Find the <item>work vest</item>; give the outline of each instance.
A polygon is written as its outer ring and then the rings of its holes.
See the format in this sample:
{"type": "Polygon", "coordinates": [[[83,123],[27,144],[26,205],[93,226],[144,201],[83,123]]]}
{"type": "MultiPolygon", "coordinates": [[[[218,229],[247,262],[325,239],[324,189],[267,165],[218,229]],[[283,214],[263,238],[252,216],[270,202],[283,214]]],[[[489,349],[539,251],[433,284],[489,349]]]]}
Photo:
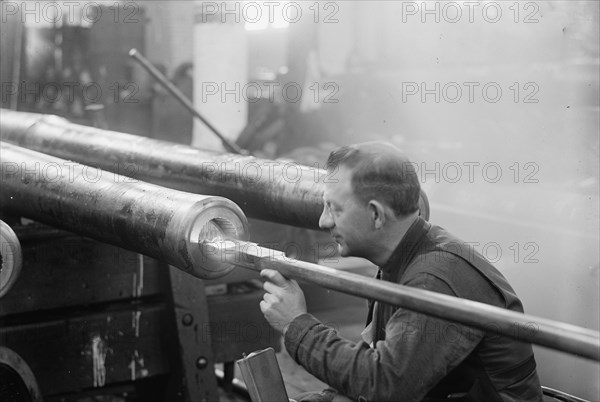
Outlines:
{"type": "MultiPolygon", "coordinates": [[[[477,300],[477,292],[494,291],[490,288],[482,289],[470,282],[478,275],[484,278],[489,285],[499,293],[504,301],[504,305],[497,306],[518,312],[523,312],[523,305],[503,275],[469,245],[450,234],[442,228],[430,224],[419,217],[411,227],[388,261],[377,274],[380,279],[398,283],[403,283],[410,277],[423,273],[434,275],[448,284],[458,297],[477,300]],[[426,255],[441,258],[459,258],[469,264],[461,263],[461,267],[468,267],[467,271],[453,272],[448,268],[436,263],[433,269],[424,264],[418,265],[413,262],[426,255]]],[[[495,387],[502,389],[520,381],[526,381],[520,387],[531,389],[532,394],[539,393],[539,401],[542,397],[531,345],[513,340],[496,334],[488,333],[471,354],[445,377],[429,392],[425,401],[445,400],[450,395],[456,396],[464,395],[464,399],[451,399],[455,401],[471,401],[484,400],[488,402],[502,401],[495,387]],[[503,350],[502,369],[491,373],[480,357],[485,347],[503,350]],[[495,377],[496,387],[492,383],[490,375],[495,377]],[[484,342],[492,337],[494,341],[484,342]]],[[[385,339],[385,326],[398,307],[382,303],[376,308],[374,303],[370,303],[367,325],[374,318],[374,344],[385,339]],[[376,314],[372,318],[374,309],[376,314]]]]}

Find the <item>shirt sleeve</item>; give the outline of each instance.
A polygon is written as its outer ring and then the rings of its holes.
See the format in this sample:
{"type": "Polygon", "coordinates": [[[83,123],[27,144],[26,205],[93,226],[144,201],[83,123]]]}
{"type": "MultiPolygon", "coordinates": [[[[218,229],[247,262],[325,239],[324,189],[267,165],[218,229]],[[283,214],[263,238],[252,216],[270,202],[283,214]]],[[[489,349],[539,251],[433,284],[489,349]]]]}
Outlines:
{"type": "MultiPolygon", "coordinates": [[[[323,324],[310,314],[304,314],[298,317],[290,324],[284,339],[286,348],[291,356],[312,374],[347,396],[354,399],[382,401],[411,401],[420,400],[450,371],[466,358],[482,339],[484,335],[483,331],[411,311],[399,307],[386,325],[386,339],[377,343],[373,349],[363,342],[356,343],[340,337],[334,329],[323,324]]],[[[405,285],[455,296],[449,286],[437,277],[427,273],[422,273],[409,280],[405,285]]]]}

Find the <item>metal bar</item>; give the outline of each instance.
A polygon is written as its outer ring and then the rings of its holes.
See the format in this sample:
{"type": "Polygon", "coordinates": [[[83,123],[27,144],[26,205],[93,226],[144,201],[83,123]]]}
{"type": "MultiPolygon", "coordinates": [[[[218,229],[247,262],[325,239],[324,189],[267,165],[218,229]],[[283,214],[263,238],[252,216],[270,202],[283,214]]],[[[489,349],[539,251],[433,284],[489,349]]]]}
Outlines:
{"type": "Polygon", "coordinates": [[[198,245],[199,239],[223,236],[247,237],[247,220],[239,207],[229,200],[219,197],[195,195],[136,181],[129,178],[8,144],[0,142],[0,177],[2,188],[0,195],[0,210],[5,214],[15,214],[29,218],[162,260],[200,278],[220,277],[229,272],[234,266],[217,262],[213,264],[202,257],[198,245]]]}
{"type": "Polygon", "coordinates": [[[542,386],[542,391],[544,396],[548,396],[552,398],[556,401],[571,402],[590,402],[590,401],[580,398],[562,391],[557,390],[549,387],[542,386]]]}
{"type": "Polygon", "coordinates": [[[372,299],[402,307],[411,310],[509,337],[569,353],[588,359],[600,361],[600,332],[543,318],[511,311],[481,303],[366,277],[286,257],[283,253],[259,246],[255,243],[235,241],[221,241],[201,243],[204,257],[218,259],[234,265],[258,271],[266,268],[277,270],[286,277],[301,280],[352,295],[372,299]]]}
{"type": "MultiPolygon", "coordinates": [[[[23,53],[23,36],[25,35],[24,24],[17,23],[14,24],[15,28],[15,42],[13,46],[13,54],[12,77],[14,84],[18,85],[20,81],[21,71],[21,64],[23,53]]],[[[12,95],[10,99],[10,108],[17,111],[20,93],[19,89],[16,94],[12,95]]]]}
{"type": "Polygon", "coordinates": [[[234,143],[230,141],[226,138],[209,122],[196,110],[190,100],[174,85],[156,68],[136,49],[131,49],[128,54],[139,63],[143,67],[164,87],[194,116],[200,120],[212,132],[219,138],[227,151],[239,154],[243,154],[248,155],[247,151],[243,150],[234,143]]]}
{"type": "MultiPolygon", "coordinates": [[[[72,160],[126,176],[183,191],[226,197],[239,205],[249,217],[318,230],[318,221],[323,208],[323,180],[336,180],[317,166],[307,167],[288,160],[270,160],[241,155],[225,154],[197,149],[193,147],[122,133],[74,124],[57,116],[18,112],[0,109],[0,138],[5,141],[61,158],[72,160]]],[[[422,216],[428,220],[429,206],[423,192],[420,202],[422,216]]]]}

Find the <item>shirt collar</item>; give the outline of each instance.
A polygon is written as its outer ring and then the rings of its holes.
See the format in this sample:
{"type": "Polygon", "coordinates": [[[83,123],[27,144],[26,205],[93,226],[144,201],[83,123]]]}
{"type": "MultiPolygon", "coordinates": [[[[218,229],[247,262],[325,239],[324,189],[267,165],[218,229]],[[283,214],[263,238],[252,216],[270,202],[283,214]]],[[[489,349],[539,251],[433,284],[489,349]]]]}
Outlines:
{"type": "Polygon", "coordinates": [[[382,272],[382,279],[390,281],[396,281],[416,255],[420,247],[422,237],[430,230],[431,224],[419,216],[411,225],[388,260],[380,269],[382,272]]]}

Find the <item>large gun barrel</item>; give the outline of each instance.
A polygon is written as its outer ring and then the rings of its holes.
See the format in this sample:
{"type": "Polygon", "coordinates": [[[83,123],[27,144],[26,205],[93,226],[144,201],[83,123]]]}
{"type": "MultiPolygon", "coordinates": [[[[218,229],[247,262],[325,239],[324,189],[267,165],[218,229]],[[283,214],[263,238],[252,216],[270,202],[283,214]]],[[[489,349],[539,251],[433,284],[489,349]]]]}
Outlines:
{"type": "Polygon", "coordinates": [[[164,188],[98,169],[43,154],[13,145],[0,142],[0,178],[2,185],[0,196],[0,208],[3,213],[19,215],[157,258],[200,278],[213,278],[225,275],[232,269],[233,265],[203,258],[199,245],[200,241],[230,237],[238,239],[247,237],[247,219],[239,207],[231,201],[218,196],[203,196],[164,188]]]}
{"type": "MultiPolygon", "coordinates": [[[[317,166],[307,167],[294,162],[263,159],[247,156],[207,151],[192,147],[138,136],[74,124],[57,116],[18,112],[1,109],[0,134],[2,140],[30,149],[88,165],[170,188],[190,192],[226,197],[239,205],[249,217],[318,230],[318,220],[323,208],[323,180],[327,180],[327,173],[317,166]]],[[[428,220],[429,206],[423,191],[420,202],[422,216],[428,220]]]]}

